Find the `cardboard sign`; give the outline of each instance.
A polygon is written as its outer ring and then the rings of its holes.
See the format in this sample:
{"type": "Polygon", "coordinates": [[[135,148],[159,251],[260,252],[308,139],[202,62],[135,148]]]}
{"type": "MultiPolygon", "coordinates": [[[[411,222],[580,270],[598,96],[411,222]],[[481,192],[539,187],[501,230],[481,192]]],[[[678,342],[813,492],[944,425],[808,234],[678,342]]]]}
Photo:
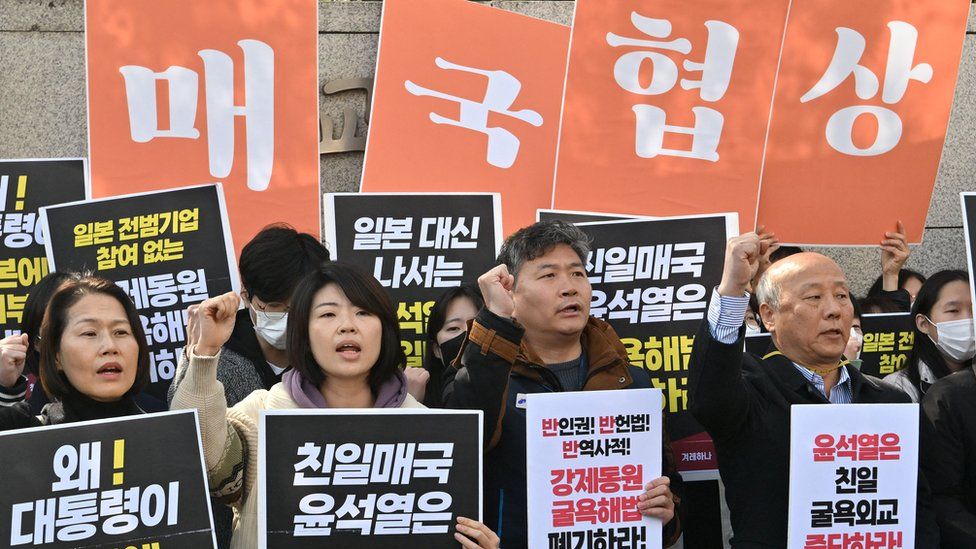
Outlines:
{"type": "Polygon", "coordinates": [[[879,314],[865,314],[861,316],[861,324],[863,339],[860,356],[861,364],[860,369],[862,373],[882,378],[906,367],[914,345],[914,333],[915,323],[910,313],[881,313],[879,314]]]}
{"type": "Polygon", "coordinates": [[[44,235],[38,219],[38,208],[54,204],[84,200],[87,196],[85,159],[64,159],[0,160],[0,329],[3,337],[18,333],[26,300],[33,287],[50,271],[44,251],[44,235]]]}
{"type": "Polygon", "coordinates": [[[41,210],[46,234],[51,235],[46,244],[47,260],[52,270],[89,270],[118,284],[132,299],[139,312],[150,348],[150,384],[145,391],[164,402],[186,339],[186,307],[233,290],[238,293],[240,286],[220,185],[208,185],[46,207],[41,210]]]}
{"type": "Polygon", "coordinates": [[[631,364],[646,369],[654,386],[663,391],[668,412],[668,426],[679,471],[717,468],[712,441],[687,409],[687,369],[694,338],[700,324],[705,317],[712,289],[720,282],[727,239],[737,233],[738,223],[735,214],[711,216],[587,223],[578,226],[594,239],[586,268],[592,287],[591,314],[610,323],[626,348],[631,364]]]}
{"type": "Polygon", "coordinates": [[[177,411],[40,427],[0,433],[0,469],[8,480],[0,496],[0,508],[5,519],[0,522],[0,545],[13,548],[74,549],[80,547],[99,549],[130,547],[157,549],[176,547],[189,549],[216,548],[205,469],[199,434],[196,410],[177,411]]]}
{"type": "Polygon", "coordinates": [[[397,309],[403,346],[409,368],[422,366],[427,344],[426,329],[428,317],[435,301],[448,288],[476,282],[477,278],[495,266],[495,259],[501,243],[500,198],[498,194],[393,194],[327,193],[324,199],[326,215],[326,241],[334,259],[354,263],[375,277],[388,291],[397,309]]]}
{"type": "Polygon", "coordinates": [[[569,37],[568,27],[464,0],[389,0],[384,3],[371,118],[360,191],[368,192],[416,191],[421,192],[499,192],[505,204],[505,235],[533,222],[536,209],[551,205],[552,179],[569,37]]]}
{"type": "Polygon", "coordinates": [[[93,196],[103,197],[215,182],[223,182],[236,243],[241,247],[266,225],[286,218],[297,230],[319,235],[320,220],[319,199],[317,0],[282,0],[270,3],[235,0],[214,0],[202,4],[193,0],[88,0],[85,4],[88,84],[89,142],[93,196]]]}
{"type": "Polygon", "coordinates": [[[825,405],[794,405],[791,409],[791,439],[788,547],[808,549],[828,547],[915,547],[915,532],[918,462],[919,409],[917,404],[857,404],[825,405]]]}
{"type": "Polygon", "coordinates": [[[793,4],[786,33],[765,159],[758,223],[769,227],[783,243],[814,244],[875,245],[902,220],[910,243],[920,242],[943,148],[971,1],[949,0],[932,3],[907,0],[862,1],[820,0],[793,4]]]}
{"type": "Polygon", "coordinates": [[[526,394],[526,422],[528,505],[528,547],[644,547],[652,549],[661,547],[662,520],[643,516],[636,505],[645,485],[662,474],[662,392],[656,389],[526,394]]]}
{"type": "Polygon", "coordinates": [[[304,409],[263,411],[260,418],[259,441],[259,548],[354,547],[362,549],[393,547],[409,549],[456,548],[455,527],[458,515],[480,521],[482,500],[482,413],[478,411],[438,411],[422,409],[304,409]]]}
{"type": "Polygon", "coordinates": [[[751,230],[758,197],[764,142],[788,0],[763,0],[744,9],[738,4],[713,0],[690,3],[678,0],[605,2],[600,0],[577,0],[574,20],[552,207],[656,216],[669,216],[737,211],[742,231],[751,230]]]}

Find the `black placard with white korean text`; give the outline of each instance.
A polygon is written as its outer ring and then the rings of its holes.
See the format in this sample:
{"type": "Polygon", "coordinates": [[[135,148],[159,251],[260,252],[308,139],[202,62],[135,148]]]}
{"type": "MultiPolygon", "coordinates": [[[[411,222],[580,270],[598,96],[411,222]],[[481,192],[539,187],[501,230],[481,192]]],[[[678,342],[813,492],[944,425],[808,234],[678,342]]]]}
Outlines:
{"type": "Polygon", "coordinates": [[[863,336],[861,352],[858,358],[861,360],[860,369],[862,373],[881,378],[898,371],[906,367],[914,345],[914,322],[910,313],[881,313],[879,314],[863,314],[860,319],[863,336]]]}
{"type": "Polygon", "coordinates": [[[325,197],[326,241],[334,259],[354,263],[375,277],[388,291],[396,307],[401,330],[401,343],[406,354],[408,367],[421,367],[426,347],[426,324],[433,303],[447,288],[476,282],[477,278],[496,265],[495,260],[500,242],[500,200],[498,194],[428,194],[328,193],[325,197]]]}
{"type": "Polygon", "coordinates": [[[139,312],[150,348],[150,384],[146,392],[164,402],[185,342],[186,308],[209,297],[239,290],[238,277],[220,184],[139,194],[49,207],[41,211],[50,236],[46,245],[48,262],[54,270],[89,270],[119,284],[133,300],[139,312]]]}
{"type": "Polygon", "coordinates": [[[36,160],[0,160],[0,331],[0,338],[18,332],[27,298],[32,289],[49,271],[44,249],[44,235],[38,217],[40,207],[86,199],[85,161],[81,159],[40,159],[36,160]]]}
{"type": "Polygon", "coordinates": [[[259,536],[269,549],[324,547],[368,549],[389,547],[427,549],[458,547],[454,536],[457,516],[481,520],[482,452],[481,412],[475,411],[392,410],[297,410],[262,412],[259,447],[259,536]]]}
{"type": "Polygon", "coordinates": [[[717,215],[665,219],[586,223],[578,225],[594,239],[586,268],[593,289],[590,314],[611,323],[627,351],[631,364],[646,369],[654,387],[663,390],[668,419],[668,429],[680,470],[716,469],[713,446],[702,428],[688,411],[687,382],[688,365],[694,337],[705,316],[712,289],[720,282],[727,238],[735,233],[737,222],[734,216],[717,215]]]}
{"type": "Polygon", "coordinates": [[[191,549],[216,547],[195,411],[179,411],[43,427],[0,433],[0,467],[5,483],[0,499],[0,546],[15,548],[75,549],[111,549],[133,547],[140,549],[191,549]]]}

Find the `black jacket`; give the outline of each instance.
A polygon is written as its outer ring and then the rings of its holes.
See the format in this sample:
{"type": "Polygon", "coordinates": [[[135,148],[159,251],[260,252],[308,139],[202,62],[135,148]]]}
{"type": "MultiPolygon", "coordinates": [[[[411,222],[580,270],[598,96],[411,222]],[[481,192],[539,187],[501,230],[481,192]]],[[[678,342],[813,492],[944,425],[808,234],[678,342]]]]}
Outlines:
{"type": "Polygon", "coordinates": [[[135,415],[144,413],[130,396],[115,402],[98,402],[74,391],[62,400],[46,404],[39,416],[32,413],[28,402],[22,401],[11,406],[0,408],[0,431],[93,420],[135,415]]]}
{"type": "MultiPolygon", "coordinates": [[[[519,353],[512,361],[490,351],[484,353],[480,346],[466,343],[461,351],[461,366],[444,390],[446,407],[458,409],[478,409],[484,411],[485,457],[485,490],[484,522],[498,534],[504,549],[519,549],[527,546],[526,435],[525,410],[517,407],[515,402],[518,394],[564,391],[555,374],[547,369],[531,348],[521,344],[524,331],[512,322],[501,318],[483,308],[472,322],[519,347],[519,353]]],[[[648,373],[629,364],[626,351],[613,329],[606,322],[590,317],[581,339],[587,358],[588,369],[583,390],[602,390],[652,387],[648,373]]],[[[672,545],[680,534],[680,521],[682,484],[667,440],[663,446],[663,471],[671,480],[670,487],[676,498],[676,516],[664,527],[664,546],[672,545]]]]}
{"type": "Polygon", "coordinates": [[[936,458],[923,466],[932,488],[937,518],[942,534],[942,548],[973,549],[976,545],[976,368],[970,367],[943,378],[935,383],[924,396],[922,403],[925,414],[934,425],[936,433],[935,452],[936,458]]]}
{"type": "MultiPolygon", "coordinates": [[[[713,438],[734,532],[733,545],[736,549],[786,548],[788,518],[790,441],[790,409],[793,404],[825,404],[830,402],[800,374],[789,359],[780,354],[763,359],[743,352],[744,328],[740,330],[737,342],[727,345],[714,340],[705,319],[696,337],[689,365],[689,405],[693,414],[713,438]]],[[[908,396],[896,389],[865,377],[856,368],[846,367],[852,383],[853,403],[908,403],[908,396]]],[[[939,535],[935,520],[928,483],[920,470],[916,536],[916,548],[927,549],[938,547],[939,535]]],[[[927,429],[922,421],[922,445],[924,450],[927,429]]]]}

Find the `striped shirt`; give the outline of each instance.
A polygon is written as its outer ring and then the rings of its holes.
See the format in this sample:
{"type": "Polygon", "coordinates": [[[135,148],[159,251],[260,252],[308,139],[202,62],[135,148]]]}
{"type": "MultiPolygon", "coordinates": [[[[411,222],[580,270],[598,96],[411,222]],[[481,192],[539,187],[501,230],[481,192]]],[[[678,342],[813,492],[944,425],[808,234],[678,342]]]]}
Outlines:
{"type": "MultiPolygon", "coordinates": [[[[745,315],[749,305],[749,293],[742,296],[722,296],[714,287],[709,304],[708,313],[709,330],[712,337],[717,341],[724,344],[734,344],[738,339],[740,330],[744,323],[745,315]]],[[[840,368],[840,377],[828,396],[825,387],[825,382],[822,376],[794,362],[794,366],[808,382],[812,386],[830,402],[836,404],[847,404],[853,402],[852,391],[852,382],[845,366],[840,368]]]]}

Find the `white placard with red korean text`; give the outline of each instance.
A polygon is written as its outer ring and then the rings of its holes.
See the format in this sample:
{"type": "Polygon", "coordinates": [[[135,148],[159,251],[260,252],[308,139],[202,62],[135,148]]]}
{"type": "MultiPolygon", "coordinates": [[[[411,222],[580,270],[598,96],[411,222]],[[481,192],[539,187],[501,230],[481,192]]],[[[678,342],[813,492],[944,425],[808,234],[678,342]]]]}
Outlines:
{"type": "Polygon", "coordinates": [[[919,411],[918,404],[844,404],[840,405],[796,405],[792,407],[791,426],[790,490],[788,547],[803,549],[835,547],[915,547],[916,499],[917,495],[919,411]]]}
{"type": "Polygon", "coordinates": [[[519,395],[516,402],[526,410],[527,440],[528,547],[614,546],[660,548],[662,541],[662,523],[660,519],[642,516],[637,508],[638,498],[647,483],[662,475],[662,391],[655,389],[632,389],[628,390],[551,393],[519,395]]]}

